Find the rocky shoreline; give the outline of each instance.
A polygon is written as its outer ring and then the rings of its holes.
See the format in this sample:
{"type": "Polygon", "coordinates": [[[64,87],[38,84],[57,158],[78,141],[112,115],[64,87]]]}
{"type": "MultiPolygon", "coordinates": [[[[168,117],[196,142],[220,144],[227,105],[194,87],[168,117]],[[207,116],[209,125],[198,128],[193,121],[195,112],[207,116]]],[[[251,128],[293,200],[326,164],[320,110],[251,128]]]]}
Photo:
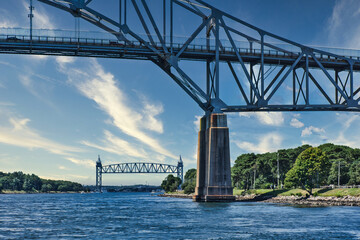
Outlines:
{"type": "MultiPolygon", "coordinates": [[[[259,195],[251,194],[253,195],[236,196],[236,201],[241,202],[264,202],[286,204],[294,205],[315,206],[323,207],[326,206],[360,206],[360,197],[349,196],[341,197],[313,197],[313,196],[306,198],[307,197],[291,196],[275,196],[277,197],[259,195]]],[[[188,199],[192,199],[192,194],[186,195],[188,194],[161,194],[157,196],[163,197],[182,198],[188,199]]]]}
{"type": "Polygon", "coordinates": [[[347,196],[343,197],[314,197],[312,196],[307,198],[303,197],[289,196],[279,196],[275,197],[264,200],[264,202],[279,203],[298,205],[317,206],[360,206],[360,197],[347,196]]]}

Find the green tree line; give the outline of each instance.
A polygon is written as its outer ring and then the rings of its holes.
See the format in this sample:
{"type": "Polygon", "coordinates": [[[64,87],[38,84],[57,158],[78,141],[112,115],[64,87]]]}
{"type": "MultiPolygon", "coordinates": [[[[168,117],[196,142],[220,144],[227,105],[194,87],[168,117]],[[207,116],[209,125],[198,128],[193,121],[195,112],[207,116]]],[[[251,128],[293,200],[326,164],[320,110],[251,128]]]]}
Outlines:
{"type": "Polygon", "coordinates": [[[240,155],[236,160],[232,170],[232,179],[234,186],[247,190],[251,188],[269,188],[277,185],[278,169],[277,165],[279,162],[279,175],[280,181],[279,185],[287,187],[300,187],[310,189],[315,186],[324,185],[338,184],[338,174],[340,165],[340,185],[360,185],[360,149],[354,149],[346,146],[336,145],[328,143],[312,149],[310,145],[304,145],[296,148],[284,149],[275,152],[260,154],[249,153],[240,155]]]}
{"type": "Polygon", "coordinates": [[[75,192],[87,190],[80,184],[75,182],[59,180],[53,180],[43,179],[34,174],[25,174],[19,170],[19,172],[7,173],[0,172],[0,192],[3,190],[21,191],[32,192],[47,192],[56,191],[60,192],[77,191],[75,192]]]}

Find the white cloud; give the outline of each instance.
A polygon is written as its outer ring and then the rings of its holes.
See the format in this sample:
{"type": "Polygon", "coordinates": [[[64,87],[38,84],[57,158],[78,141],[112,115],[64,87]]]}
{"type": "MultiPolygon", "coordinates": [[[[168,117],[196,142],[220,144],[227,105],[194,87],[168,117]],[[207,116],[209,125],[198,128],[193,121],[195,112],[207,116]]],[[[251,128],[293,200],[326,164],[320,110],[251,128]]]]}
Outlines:
{"type": "MultiPolygon", "coordinates": [[[[33,12],[34,17],[33,20],[33,25],[34,29],[55,29],[56,27],[55,25],[46,11],[41,5],[36,5],[36,7],[34,11],[33,12]]],[[[22,2],[22,3],[24,11],[27,15],[29,12],[29,2],[24,0],[22,2]]]]}
{"type": "Polygon", "coordinates": [[[349,0],[345,1],[336,1],[336,2],[333,8],[332,14],[328,20],[328,27],[326,32],[328,35],[329,44],[339,47],[351,48],[355,49],[360,47],[359,39],[360,37],[360,26],[353,23],[359,22],[360,18],[359,12],[360,6],[360,2],[356,0],[349,0]]]}
{"type": "Polygon", "coordinates": [[[138,147],[134,147],[128,142],[115,136],[111,133],[110,132],[105,130],[104,133],[105,137],[106,138],[101,141],[103,142],[103,146],[89,142],[90,141],[82,141],[82,145],[83,144],[90,147],[99,149],[107,152],[116,154],[121,156],[125,155],[133,157],[144,158],[148,157],[147,156],[144,150],[138,147]]]}
{"type": "Polygon", "coordinates": [[[322,128],[318,128],[313,126],[309,126],[302,130],[301,135],[301,137],[304,137],[312,135],[314,133],[321,134],[325,133],[325,130],[322,128]]]}
{"type": "Polygon", "coordinates": [[[0,28],[13,28],[18,26],[18,24],[13,15],[4,9],[0,9],[0,17],[1,15],[0,22],[0,28]]]}
{"type": "Polygon", "coordinates": [[[284,117],[282,112],[240,112],[239,115],[240,117],[255,118],[261,123],[265,125],[278,126],[279,126],[283,125],[284,121],[284,117]]]}
{"type": "Polygon", "coordinates": [[[63,70],[64,69],[66,64],[72,63],[75,62],[75,58],[73,57],[61,56],[59,56],[55,58],[56,63],[59,64],[61,70],[63,70]]]}
{"type": "Polygon", "coordinates": [[[304,123],[303,123],[297,119],[296,118],[292,118],[290,122],[290,125],[296,128],[300,128],[304,127],[304,123]]]}
{"type": "Polygon", "coordinates": [[[163,126],[162,121],[159,120],[155,118],[155,117],[163,112],[163,107],[161,104],[155,105],[156,104],[151,104],[148,102],[144,102],[143,117],[143,127],[149,130],[154,131],[158,133],[163,133],[163,126]]]}
{"type": "Polygon", "coordinates": [[[195,116],[195,118],[194,123],[193,121],[195,131],[198,132],[200,129],[200,119],[204,116],[195,116]]]}
{"type": "Polygon", "coordinates": [[[256,144],[250,142],[244,141],[235,141],[235,143],[239,148],[244,150],[248,152],[261,153],[276,151],[280,148],[283,140],[283,138],[280,134],[276,133],[269,133],[257,139],[260,141],[256,144]]]}
{"type": "Polygon", "coordinates": [[[112,124],[122,131],[124,133],[134,138],[147,146],[154,151],[174,159],[178,158],[162,146],[158,140],[152,137],[143,130],[150,130],[154,132],[161,133],[163,132],[161,121],[154,117],[163,111],[163,110],[161,105],[145,105],[142,110],[137,110],[130,108],[130,104],[125,95],[117,85],[115,78],[111,73],[105,71],[97,61],[92,59],[88,61],[91,68],[84,70],[76,68],[71,68],[67,67],[66,71],[60,67],[61,71],[68,76],[68,82],[76,87],[83,95],[92,100],[98,105],[100,109],[110,116],[112,124]],[[150,121],[147,123],[144,121],[150,121]]]}
{"type": "Polygon", "coordinates": [[[60,165],[59,167],[58,165],[58,169],[61,170],[70,170],[64,166],[60,165]]]}
{"type": "Polygon", "coordinates": [[[28,126],[30,119],[25,118],[19,119],[11,116],[8,120],[11,126],[9,127],[0,127],[0,142],[2,143],[30,149],[41,149],[55,154],[62,155],[68,155],[75,152],[81,152],[81,150],[77,148],[70,146],[64,145],[51,140],[40,135],[37,131],[33,129],[28,126]]]}
{"type": "Polygon", "coordinates": [[[358,125],[357,127],[356,123],[359,122],[354,120],[358,120],[359,116],[358,114],[352,113],[337,113],[337,121],[339,125],[338,129],[339,131],[336,138],[334,138],[331,142],[335,144],[344,145],[349,146],[355,148],[359,148],[360,146],[359,144],[360,140],[359,134],[357,134],[358,125]],[[352,135],[349,135],[345,134],[349,131],[350,128],[351,134],[352,135]]]}
{"type": "Polygon", "coordinates": [[[41,76],[34,74],[30,71],[25,75],[23,74],[19,76],[19,80],[20,82],[25,88],[28,91],[34,96],[46,104],[55,109],[56,109],[56,105],[50,101],[49,94],[53,86],[40,81],[35,81],[40,79],[41,79],[41,76]],[[34,82],[33,77],[36,77],[34,82]]]}
{"type": "Polygon", "coordinates": [[[78,159],[71,157],[67,157],[66,159],[73,163],[77,165],[84,166],[88,168],[94,168],[95,166],[95,160],[83,159],[78,159]]]}

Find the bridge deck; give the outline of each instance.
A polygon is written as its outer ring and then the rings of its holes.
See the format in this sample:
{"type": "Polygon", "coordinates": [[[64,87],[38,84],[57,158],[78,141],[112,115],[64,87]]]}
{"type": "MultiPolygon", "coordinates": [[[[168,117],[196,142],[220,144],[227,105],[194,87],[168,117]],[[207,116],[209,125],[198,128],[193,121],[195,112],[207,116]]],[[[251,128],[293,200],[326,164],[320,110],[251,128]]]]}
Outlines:
{"type": "MultiPolygon", "coordinates": [[[[158,54],[148,48],[139,42],[135,41],[128,43],[121,42],[109,39],[81,38],[38,36],[33,36],[32,41],[28,35],[0,35],[0,53],[15,54],[55,55],[68,56],[114,58],[146,60],[150,57],[159,57],[158,54]]],[[[188,60],[203,61],[214,59],[216,54],[213,46],[190,44],[179,58],[188,60]]],[[[292,65],[299,55],[299,52],[279,51],[272,49],[266,49],[264,52],[264,63],[268,65],[292,65]]],[[[348,67],[348,63],[346,60],[325,54],[315,53],[316,58],[326,69],[337,69],[341,70],[348,67]]],[[[238,48],[239,53],[245,63],[259,63],[261,59],[261,49],[238,48]]],[[[239,62],[233,47],[221,47],[220,56],[220,61],[239,62]]],[[[181,50],[182,44],[167,44],[166,47],[172,50],[175,55],[181,50]]],[[[356,61],[354,65],[354,71],[360,71],[360,57],[346,56],[356,61]]],[[[311,58],[309,58],[309,68],[319,68],[318,64],[311,58]]],[[[305,55],[299,62],[300,66],[305,64],[305,55]]],[[[161,43],[156,43],[156,49],[162,50],[161,43]]]]}

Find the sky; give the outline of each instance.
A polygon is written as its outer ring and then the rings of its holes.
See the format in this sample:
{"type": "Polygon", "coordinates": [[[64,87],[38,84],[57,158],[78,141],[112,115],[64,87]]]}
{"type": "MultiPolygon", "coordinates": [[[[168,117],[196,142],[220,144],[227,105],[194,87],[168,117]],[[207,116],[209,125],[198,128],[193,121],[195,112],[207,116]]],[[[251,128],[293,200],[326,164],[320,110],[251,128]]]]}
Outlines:
{"type": "MultiPolygon", "coordinates": [[[[103,164],[134,162],[156,162],[176,165],[180,154],[184,162],[185,171],[196,166],[197,132],[200,118],[204,113],[194,101],[168,76],[152,62],[131,60],[18,55],[0,55],[0,171],[6,172],[21,171],[35,174],[47,179],[64,179],[87,184],[95,184],[95,162],[100,154],[103,164]]],[[[325,0],[312,1],[308,0],[275,0],[271,1],[255,0],[229,0],[221,1],[209,0],[207,2],[241,19],[265,30],[305,45],[360,49],[360,16],[360,2],[356,0],[339,1],[325,0]]],[[[241,154],[250,152],[261,153],[308,144],[315,146],[328,142],[359,148],[360,142],[359,114],[339,112],[265,112],[261,113],[229,113],[228,118],[230,134],[231,164],[241,154]]],[[[34,0],[34,29],[59,29],[74,30],[75,20],[71,15],[34,0]]],[[[0,10],[0,28],[28,28],[28,1],[24,0],[3,1],[0,10]]],[[[162,174],[103,175],[103,185],[152,184],[159,185],[166,175],[162,174]]],[[[205,70],[200,63],[183,63],[184,68],[200,85],[204,85],[205,70]]],[[[114,0],[105,1],[93,0],[94,8],[102,11],[108,16],[116,16],[117,5],[114,0]]],[[[178,36],[187,36],[187,27],[194,25],[191,19],[180,14],[177,19],[178,36]]],[[[221,91],[222,96],[234,99],[228,84],[228,76],[225,72],[219,79],[225,87],[221,91]]],[[[81,31],[100,31],[95,27],[80,21],[81,31]]]]}

